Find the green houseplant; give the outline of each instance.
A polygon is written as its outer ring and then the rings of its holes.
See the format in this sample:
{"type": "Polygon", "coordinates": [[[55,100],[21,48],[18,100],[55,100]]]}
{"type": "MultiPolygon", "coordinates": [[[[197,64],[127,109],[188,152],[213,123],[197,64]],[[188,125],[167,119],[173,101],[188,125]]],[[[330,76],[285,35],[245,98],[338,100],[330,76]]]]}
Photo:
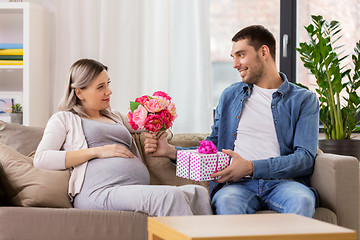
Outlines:
{"type": "Polygon", "coordinates": [[[23,123],[23,116],[22,105],[18,103],[12,105],[11,120],[12,123],[21,124],[23,123]]]}
{"type": "Polygon", "coordinates": [[[304,65],[315,76],[317,85],[317,92],[319,97],[320,107],[319,117],[323,125],[323,130],[325,135],[325,139],[319,139],[319,148],[325,152],[338,154],[355,156],[360,160],[360,140],[351,138],[353,132],[359,130],[357,116],[359,112],[360,102],[358,91],[360,84],[360,41],[356,43],[351,59],[348,63],[344,64],[345,60],[349,60],[349,56],[342,52],[343,45],[337,46],[337,41],[342,37],[341,32],[340,23],[336,21],[327,22],[322,16],[312,16],[312,23],[305,27],[309,37],[309,41],[300,43],[297,50],[304,65]]]}
{"type": "Polygon", "coordinates": [[[22,113],[22,105],[18,103],[14,104],[12,106],[12,113],[22,113]]]}
{"type": "Polygon", "coordinates": [[[359,113],[360,99],[357,90],[360,85],[360,41],[356,43],[353,53],[351,57],[352,62],[344,65],[342,64],[349,56],[343,55],[342,48],[345,46],[336,46],[337,42],[342,36],[339,21],[334,21],[328,22],[321,16],[316,16],[312,15],[312,23],[305,27],[309,37],[309,41],[300,43],[297,50],[304,65],[316,77],[317,88],[316,90],[319,96],[320,108],[319,116],[322,123],[326,139],[332,139],[336,140],[345,139],[350,139],[353,131],[359,130],[357,119],[357,114],[359,113]],[[339,96],[342,93],[344,97],[339,96]]]}

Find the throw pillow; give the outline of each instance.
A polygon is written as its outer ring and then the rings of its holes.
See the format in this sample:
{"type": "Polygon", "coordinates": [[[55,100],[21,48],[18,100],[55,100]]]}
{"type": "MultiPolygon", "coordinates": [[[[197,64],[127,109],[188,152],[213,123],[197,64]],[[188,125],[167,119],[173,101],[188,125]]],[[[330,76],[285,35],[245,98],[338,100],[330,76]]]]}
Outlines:
{"type": "Polygon", "coordinates": [[[3,121],[0,121],[0,143],[2,143],[13,148],[14,149],[24,155],[28,155],[29,154],[36,149],[40,141],[41,141],[44,130],[44,128],[36,127],[32,127],[16,124],[7,123],[3,121]]]}
{"type": "Polygon", "coordinates": [[[5,188],[2,183],[3,183],[2,179],[4,179],[5,175],[2,168],[0,166],[0,206],[7,206],[11,204],[9,202],[7,196],[5,192],[5,188]]]}
{"type": "Polygon", "coordinates": [[[4,175],[0,180],[2,186],[5,186],[5,190],[7,197],[12,205],[16,205],[30,207],[48,207],[69,208],[73,207],[68,196],[68,183],[70,176],[69,171],[54,171],[41,169],[33,167],[32,162],[32,158],[23,155],[8,146],[0,143],[0,167],[2,168],[4,175]]]}

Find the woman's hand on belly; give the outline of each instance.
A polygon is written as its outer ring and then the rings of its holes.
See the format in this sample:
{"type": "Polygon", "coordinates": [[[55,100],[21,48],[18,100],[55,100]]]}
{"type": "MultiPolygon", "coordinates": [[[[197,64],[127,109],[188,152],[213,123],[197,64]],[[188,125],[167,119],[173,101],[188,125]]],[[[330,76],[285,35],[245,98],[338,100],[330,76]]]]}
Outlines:
{"type": "Polygon", "coordinates": [[[97,158],[104,158],[117,157],[130,158],[134,158],[134,154],[128,149],[125,147],[121,145],[116,144],[112,144],[110,145],[106,145],[99,147],[97,147],[91,148],[95,151],[97,158]]]}
{"type": "Polygon", "coordinates": [[[65,168],[67,168],[81,164],[89,160],[96,158],[106,158],[117,157],[130,158],[134,158],[134,154],[124,146],[116,144],[110,144],[112,145],[107,145],[103,146],[84,149],[72,151],[67,151],[65,157],[65,168]]]}

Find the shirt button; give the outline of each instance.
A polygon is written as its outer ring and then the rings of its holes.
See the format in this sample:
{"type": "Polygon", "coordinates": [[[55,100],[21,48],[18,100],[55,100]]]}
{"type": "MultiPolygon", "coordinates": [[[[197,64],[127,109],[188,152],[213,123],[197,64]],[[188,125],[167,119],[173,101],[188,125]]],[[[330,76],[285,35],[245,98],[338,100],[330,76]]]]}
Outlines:
{"type": "Polygon", "coordinates": [[[233,134],[233,137],[235,137],[235,134],[233,134]]]}
{"type": "Polygon", "coordinates": [[[272,108],[274,108],[274,105],[272,105],[272,108]]]}
{"type": "Polygon", "coordinates": [[[217,185],[212,185],[212,188],[215,188],[216,186],[217,185]]]}
{"type": "Polygon", "coordinates": [[[237,116],[238,120],[240,117],[241,116],[237,116]]]}

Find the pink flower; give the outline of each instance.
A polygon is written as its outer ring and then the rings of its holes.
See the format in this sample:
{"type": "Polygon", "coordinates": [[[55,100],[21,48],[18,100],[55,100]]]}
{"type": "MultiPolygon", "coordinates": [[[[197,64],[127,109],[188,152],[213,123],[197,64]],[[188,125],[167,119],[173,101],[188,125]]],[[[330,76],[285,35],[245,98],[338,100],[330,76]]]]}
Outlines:
{"type": "Polygon", "coordinates": [[[177,118],[177,116],[178,116],[176,112],[176,108],[174,103],[170,103],[170,104],[167,108],[167,109],[172,115],[174,117],[173,120],[177,118]]]}
{"type": "Polygon", "coordinates": [[[140,127],[133,121],[133,114],[130,110],[127,116],[128,116],[128,121],[131,127],[135,130],[136,130],[140,127]]]}
{"type": "Polygon", "coordinates": [[[145,103],[150,100],[148,96],[147,95],[143,95],[145,96],[142,96],[138,98],[136,98],[135,102],[137,102],[144,106],[145,106],[145,103]]]}
{"type": "Polygon", "coordinates": [[[171,101],[171,97],[167,94],[165,92],[159,91],[155,91],[157,92],[154,92],[152,96],[159,96],[164,98],[170,101],[171,101]]]}
{"type": "Polygon", "coordinates": [[[160,116],[155,114],[150,114],[145,121],[145,129],[152,132],[156,132],[160,131],[163,125],[163,121],[160,116]]]}
{"type": "Polygon", "coordinates": [[[166,99],[166,98],[159,96],[154,96],[154,100],[155,98],[159,104],[161,109],[159,110],[163,110],[165,109],[169,106],[170,102],[171,101],[166,99]]]}
{"type": "Polygon", "coordinates": [[[128,114],[128,120],[131,127],[136,130],[140,128],[141,129],[145,129],[149,131],[156,132],[172,127],[174,120],[177,116],[175,104],[171,103],[171,97],[164,92],[160,91],[156,91],[152,96],[144,95],[135,99],[136,102],[130,101],[130,110],[131,110],[128,114]]]}
{"type": "Polygon", "coordinates": [[[162,108],[158,101],[156,100],[158,99],[150,99],[149,101],[145,102],[145,106],[146,108],[149,112],[154,113],[159,112],[162,108]]]}
{"type": "Polygon", "coordinates": [[[171,113],[167,110],[166,109],[159,112],[159,116],[162,118],[166,128],[167,129],[171,127],[172,127],[174,118],[171,113]]]}
{"type": "Polygon", "coordinates": [[[133,111],[133,121],[141,128],[143,128],[148,114],[147,110],[141,105],[139,105],[137,109],[133,111]]]}

